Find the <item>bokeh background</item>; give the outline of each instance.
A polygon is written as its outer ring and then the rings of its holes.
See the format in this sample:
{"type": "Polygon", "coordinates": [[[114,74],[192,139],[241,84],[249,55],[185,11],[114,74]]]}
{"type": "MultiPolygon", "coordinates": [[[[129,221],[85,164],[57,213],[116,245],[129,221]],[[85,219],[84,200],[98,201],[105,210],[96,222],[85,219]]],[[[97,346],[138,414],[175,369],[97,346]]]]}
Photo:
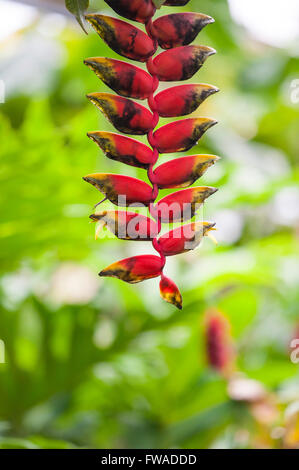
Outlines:
{"type": "MultiPolygon", "coordinates": [[[[299,367],[291,357],[291,341],[299,337],[299,198],[298,177],[299,129],[299,6],[297,0],[192,0],[185,8],[162,8],[157,15],[193,9],[213,16],[216,22],[202,30],[195,43],[213,46],[219,53],[208,60],[194,80],[218,86],[222,91],[205,102],[195,114],[217,118],[220,124],[209,131],[192,153],[214,153],[222,158],[201,180],[220,189],[204,206],[204,219],[217,221],[219,246],[215,247],[208,238],[195,252],[168,259],[167,274],[176,281],[183,293],[185,307],[181,312],[160,300],[157,279],[132,286],[113,279],[100,279],[96,273],[111,262],[138,253],[152,253],[149,244],[124,242],[105,237],[94,241],[95,226],[87,219],[100,195],[80,178],[95,171],[107,171],[145,178],[144,172],[106,159],[86,136],[87,130],[112,129],[85,97],[86,92],[109,91],[83,63],[84,58],[92,56],[117,57],[90,28],[87,37],[60,1],[0,1],[0,6],[0,72],[2,101],[0,105],[1,205],[0,329],[1,353],[5,352],[5,363],[0,364],[0,447],[5,448],[175,448],[220,448],[299,447],[299,367]],[[226,367],[211,368],[211,349],[226,350],[221,340],[234,349],[233,357],[228,354],[226,367]],[[207,338],[210,315],[226,319],[216,341],[207,338]]],[[[90,10],[113,14],[102,0],[92,0],[90,10]]]]}

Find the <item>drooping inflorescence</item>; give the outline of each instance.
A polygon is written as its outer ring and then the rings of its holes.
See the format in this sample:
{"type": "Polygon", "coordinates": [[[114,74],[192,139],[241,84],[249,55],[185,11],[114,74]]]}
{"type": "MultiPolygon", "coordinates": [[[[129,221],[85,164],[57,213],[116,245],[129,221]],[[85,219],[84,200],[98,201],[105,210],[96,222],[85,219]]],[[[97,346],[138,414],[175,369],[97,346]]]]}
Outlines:
{"type": "MultiPolygon", "coordinates": [[[[200,13],[176,13],[160,17],[153,21],[156,8],[152,0],[105,0],[118,15],[145,25],[146,32],[122,20],[99,14],[87,14],[86,18],[105,42],[118,54],[132,60],[146,63],[147,71],[123,61],[99,57],[88,58],[83,62],[93,70],[104,83],[120,96],[109,93],[91,93],[87,95],[88,99],[99,108],[119,132],[131,135],[146,135],[151,148],[135,139],[112,132],[97,131],[88,133],[89,137],[98,144],[108,158],[146,170],[151,185],[132,177],[107,173],[96,173],[85,176],[84,180],[92,184],[114,204],[120,207],[138,207],[142,205],[148,207],[151,218],[129,211],[114,210],[95,213],[89,217],[94,221],[100,221],[120,239],[151,241],[158,255],[140,255],[117,261],[101,271],[99,276],[111,276],[130,283],[136,283],[147,279],[161,276],[160,291],[162,298],[182,309],[182,297],[176,284],[163,273],[167,256],[176,255],[195,248],[216,224],[207,222],[192,222],[174,229],[159,237],[162,224],[190,221],[208,196],[216,192],[216,187],[198,186],[180,190],[168,195],[156,202],[160,189],[188,188],[220,157],[213,155],[194,155],[177,158],[154,168],[161,153],[186,152],[195,145],[204,133],[218,121],[208,118],[187,118],[164,125],[156,130],[160,117],[169,118],[190,115],[209,96],[219,90],[215,87],[207,84],[188,84],[172,87],[155,94],[160,82],[169,82],[186,80],[192,77],[215,50],[206,46],[190,45],[204,26],[215,21],[211,17],[200,13]],[[131,99],[147,100],[148,108],[131,99]],[[159,46],[165,50],[153,58],[159,46]]],[[[174,6],[185,5],[189,0],[167,0],[163,5],[174,6]]]]}

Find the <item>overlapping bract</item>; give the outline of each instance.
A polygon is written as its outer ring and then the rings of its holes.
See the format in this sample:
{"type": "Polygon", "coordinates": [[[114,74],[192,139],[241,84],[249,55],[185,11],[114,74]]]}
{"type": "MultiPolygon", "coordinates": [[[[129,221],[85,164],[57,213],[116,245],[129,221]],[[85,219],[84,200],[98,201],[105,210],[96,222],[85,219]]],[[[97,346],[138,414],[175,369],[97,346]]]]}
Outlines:
{"type": "Polygon", "coordinates": [[[181,190],[166,196],[160,200],[156,205],[155,208],[158,218],[164,223],[184,222],[193,218],[197,211],[207,198],[216,192],[216,188],[205,186],[201,187],[195,187],[181,190]]]}
{"type": "Polygon", "coordinates": [[[209,16],[199,13],[176,13],[163,16],[154,21],[154,31],[160,47],[164,49],[168,49],[180,46],[189,45],[196,37],[201,30],[208,24],[214,22],[214,19],[209,16]]]}
{"type": "Polygon", "coordinates": [[[179,188],[187,187],[191,185],[199,178],[203,175],[205,171],[219,159],[216,155],[193,155],[191,156],[187,156],[175,159],[158,166],[154,171],[155,179],[156,183],[160,189],[179,188]]]}
{"type": "Polygon", "coordinates": [[[158,239],[158,242],[164,256],[171,256],[181,254],[188,251],[195,249],[200,243],[203,237],[207,235],[209,231],[214,229],[215,223],[203,222],[193,222],[193,223],[186,225],[181,226],[165,234],[158,239]]]}
{"type": "Polygon", "coordinates": [[[95,222],[101,222],[101,225],[107,227],[109,231],[113,233],[117,238],[127,240],[134,240],[149,241],[157,236],[157,225],[153,219],[134,212],[122,211],[103,211],[89,216],[95,222]]]}
{"type": "Polygon", "coordinates": [[[121,260],[114,263],[102,270],[99,274],[103,277],[115,277],[129,283],[136,283],[152,278],[160,276],[162,272],[163,266],[162,260],[159,256],[151,255],[140,255],[121,260]]]}
{"type": "Polygon", "coordinates": [[[157,71],[157,75],[160,81],[178,81],[190,79],[202,66],[208,57],[216,53],[216,51],[210,47],[204,46],[189,45],[176,48],[165,51],[156,56],[153,62],[154,66],[157,71]]]}
{"type": "MultiPolygon", "coordinates": [[[[154,131],[160,117],[176,117],[190,115],[211,95],[219,90],[214,86],[202,83],[174,86],[154,94],[159,82],[183,81],[192,77],[202,66],[207,58],[217,52],[210,47],[191,44],[203,27],[214,22],[213,18],[200,13],[178,13],[166,15],[152,21],[156,8],[152,0],[104,0],[114,11],[125,18],[144,24],[148,34],[123,20],[99,14],[87,14],[87,19],[102,39],[116,52],[122,56],[140,62],[146,62],[148,71],[119,60],[100,57],[87,58],[84,62],[106,85],[120,96],[109,93],[89,93],[87,97],[104,115],[118,131],[130,135],[147,135],[150,147],[132,138],[111,132],[99,131],[89,132],[88,136],[99,146],[107,157],[129,165],[147,170],[151,186],[141,180],[127,176],[107,173],[97,173],[86,175],[83,179],[96,187],[110,202],[121,207],[144,205],[148,207],[152,218],[131,211],[113,210],[96,212],[89,217],[100,225],[96,233],[104,226],[118,238],[124,240],[150,240],[160,256],[148,255],[135,256],[115,262],[100,272],[100,276],[115,277],[132,284],[161,275],[160,292],[163,299],[182,309],[182,298],[177,285],[163,274],[166,257],[176,255],[194,249],[209,232],[214,229],[214,222],[192,222],[170,231],[159,237],[161,224],[190,221],[207,198],[216,192],[216,188],[205,186],[190,187],[219,157],[212,155],[193,155],[177,158],[153,168],[160,153],[182,152],[191,149],[208,129],[217,123],[213,118],[196,117],[179,120],[161,127],[154,131]],[[159,189],[185,188],[168,195],[156,202],[159,189]],[[131,99],[148,100],[149,109],[131,99]],[[158,46],[165,50],[153,58],[158,46]]],[[[163,5],[180,6],[187,4],[189,0],[167,0],[163,5]]]]}
{"type": "Polygon", "coordinates": [[[151,129],[153,115],[147,108],[131,100],[108,93],[91,93],[86,96],[98,109],[100,109],[105,116],[114,126],[119,131],[127,134],[138,135],[146,135],[151,129]]]}
{"type": "Polygon", "coordinates": [[[100,36],[108,45],[112,50],[124,57],[141,62],[146,62],[155,52],[154,44],[151,38],[138,28],[124,21],[108,16],[97,14],[87,14],[86,18],[100,36]]]}
{"type": "Polygon", "coordinates": [[[219,91],[216,87],[206,84],[190,84],[184,85],[177,86],[163,90],[155,96],[155,100],[158,112],[161,117],[177,117],[187,115],[193,113],[203,101],[213,94],[219,91]]]}
{"type": "Polygon", "coordinates": [[[134,98],[143,100],[147,98],[151,95],[153,87],[153,80],[151,75],[142,69],[133,65],[118,60],[99,57],[85,59],[84,63],[91,68],[104,83],[121,96],[134,98]]]}
{"type": "Polygon", "coordinates": [[[156,145],[160,153],[170,153],[190,150],[198,141],[207,130],[218,122],[216,120],[208,118],[189,118],[187,119],[181,120],[170,123],[158,129],[154,134],[156,145]]]}
{"type": "Polygon", "coordinates": [[[128,165],[143,168],[148,168],[153,159],[153,151],[146,145],[134,139],[116,133],[100,131],[94,131],[87,134],[102,150],[108,158],[119,161],[128,165]]]}
{"type": "Polygon", "coordinates": [[[94,186],[107,197],[110,201],[116,205],[124,207],[131,205],[132,206],[134,205],[138,207],[140,203],[147,206],[151,203],[152,188],[146,183],[139,179],[122,175],[103,173],[88,174],[83,179],[94,186]]]}
{"type": "Polygon", "coordinates": [[[144,23],[155,14],[156,10],[152,0],[105,0],[108,5],[117,13],[121,16],[141,23],[144,23]]]}

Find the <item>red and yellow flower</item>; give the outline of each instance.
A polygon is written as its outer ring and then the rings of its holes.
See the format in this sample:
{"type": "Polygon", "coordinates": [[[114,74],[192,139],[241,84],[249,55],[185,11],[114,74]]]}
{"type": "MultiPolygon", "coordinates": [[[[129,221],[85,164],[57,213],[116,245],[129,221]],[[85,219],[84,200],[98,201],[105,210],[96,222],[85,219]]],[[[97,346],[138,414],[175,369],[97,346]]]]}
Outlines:
{"type": "MultiPolygon", "coordinates": [[[[157,8],[152,0],[104,0],[115,12],[125,18],[144,24],[147,34],[140,29],[120,19],[98,14],[89,14],[85,17],[103,40],[119,55],[146,64],[148,71],[120,60],[98,57],[87,58],[84,62],[116,95],[109,93],[90,93],[86,96],[104,115],[119,132],[131,135],[147,135],[149,146],[132,138],[111,132],[99,131],[89,132],[88,136],[99,146],[107,157],[131,166],[146,169],[151,185],[132,177],[107,173],[95,173],[85,176],[84,180],[96,187],[114,205],[122,207],[143,205],[149,208],[150,217],[123,210],[110,210],[92,214],[89,218],[105,227],[121,240],[142,240],[151,241],[158,255],[140,255],[117,261],[101,271],[100,276],[117,278],[129,283],[135,283],[161,276],[160,292],[163,299],[182,309],[182,298],[179,289],[173,281],[164,275],[166,257],[176,255],[194,249],[209,232],[214,229],[214,222],[193,222],[174,229],[159,237],[162,224],[190,221],[207,198],[216,192],[216,188],[205,186],[191,187],[219,157],[212,155],[192,155],[173,159],[154,168],[161,153],[186,152],[193,147],[207,130],[218,122],[214,119],[203,117],[182,119],[165,125],[155,130],[160,117],[165,118],[185,116],[192,113],[211,95],[218,91],[218,87],[201,83],[175,86],[156,93],[160,81],[167,82],[189,80],[216,51],[210,47],[191,44],[202,29],[214,20],[209,16],[199,13],[176,13],[162,16],[152,21],[157,8]],[[159,190],[171,188],[185,188],[168,195],[157,201],[159,190]],[[131,99],[147,100],[148,108],[136,102],[131,99]],[[159,45],[164,51],[153,57],[159,45]]],[[[185,6],[189,0],[166,0],[164,6],[185,6]]]]}

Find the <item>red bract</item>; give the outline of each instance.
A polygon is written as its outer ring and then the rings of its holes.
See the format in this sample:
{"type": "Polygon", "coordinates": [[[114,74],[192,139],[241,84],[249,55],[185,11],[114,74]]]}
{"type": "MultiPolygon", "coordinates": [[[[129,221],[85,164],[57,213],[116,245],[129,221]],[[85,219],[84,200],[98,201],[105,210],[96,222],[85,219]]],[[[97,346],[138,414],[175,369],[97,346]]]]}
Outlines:
{"type": "Polygon", "coordinates": [[[204,186],[205,187],[196,187],[178,191],[167,196],[160,200],[155,207],[158,216],[163,223],[181,222],[186,221],[192,218],[205,200],[206,199],[217,191],[216,188],[204,186]]]}
{"type": "Polygon", "coordinates": [[[104,0],[115,12],[124,17],[133,20],[137,21],[141,23],[144,23],[155,14],[156,9],[152,1],[153,0],[104,0]]]}
{"type": "Polygon", "coordinates": [[[214,22],[214,19],[209,16],[199,13],[175,13],[158,18],[153,24],[156,37],[161,48],[167,49],[190,44],[196,37],[201,30],[208,24],[214,22]]]}
{"type": "Polygon", "coordinates": [[[180,120],[166,125],[158,129],[154,134],[155,142],[159,152],[162,153],[169,153],[189,150],[194,146],[205,132],[218,122],[209,118],[190,118],[188,119],[180,120]]]}
{"type": "Polygon", "coordinates": [[[162,117],[176,117],[190,114],[195,111],[202,102],[211,95],[220,90],[212,85],[204,84],[189,84],[187,85],[181,85],[164,90],[156,95],[155,98],[158,113],[162,117]]]}
{"type": "Polygon", "coordinates": [[[138,179],[122,175],[109,174],[105,173],[95,173],[83,177],[84,180],[97,188],[101,192],[113,203],[117,205],[121,205],[122,207],[134,204],[138,206],[139,204],[149,205],[152,199],[152,187],[138,179]]]}
{"type": "Polygon", "coordinates": [[[152,39],[139,29],[132,25],[121,20],[107,16],[98,14],[89,14],[85,17],[90,23],[99,35],[108,45],[114,51],[124,57],[141,62],[146,62],[155,52],[155,48],[152,39]]]}
{"type": "Polygon", "coordinates": [[[177,81],[186,80],[190,78],[198,71],[209,56],[217,53],[214,49],[204,46],[197,46],[184,46],[163,52],[156,57],[153,62],[158,77],[160,81],[177,81]]]}
{"type": "Polygon", "coordinates": [[[191,185],[199,178],[203,175],[205,171],[219,159],[219,157],[212,155],[195,155],[193,156],[188,156],[175,159],[161,165],[154,170],[155,179],[156,183],[160,189],[175,188],[186,187],[191,185]]]}
{"type": "Polygon", "coordinates": [[[165,234],[159,238],[158,242],[162,252],[166,256],[171,256],[176,255],[195,249],[200,243],[203,237],[203,236],[207,235],[210,230],[212,230],[215,224],[208,222],[193,222],[193,223],[186,225],[181,226],[165,234]]]}
{"type": "Polygon", "coordinates": [[[153,239],[157,234],[157,225],[155,221],[145,216],[136,213],[120,211],[104,211],[102,212],[90,215],[90,218],[95,222],[101,222],[103,226],[107,227],[110,231],[120,239],[148,241],[153,239]]]}
{"type": "Polygon", "coordinates": [[[153,80],[151,75],[140,68],[122,61],[98,57],[95,57],[84,60],[84,63],[95,72],[98,77],[115,92],[122,96],[140,99],[146,99],[151,95],[153,86],[153,80]]]}
{"type": "MultiPolygon", "coordinates": [[[[193,113],[207,97],[219,90],[214,86],[200,83],[175,86],[155,94],[160,81],[178,81],[190,79],[216,50],[206,46],[190,45],[204,26],[214,21],[212,17],[199,13],[180,13],[166,15],[152,21],[156,8],[152,0],[106,0],[113,10],[124,17],[144,24],[147,34],[129,23],[104,15],[90,14],[85,17],[104,41],[116,52],[122,56],[141,62],[146,62],[147,71],[119,60],[100,57],[92,57],[84,61],[106,85],[116,92],[119,96],[108,93],[88,93],[87,98],[99,108],[116,129],[126,134],[147,135],[150,147],[134,139],[111,132],[97,131],[89,132],[88,136],[99,146],[107,157],[134,167],[146,169],[151,186],[141,180],[127,176],[104,173],[90,174],[83,178],[105,195],[105,199],[120,207],[146,205],[152,218],[132,212],[109,210],[92,214],[90,218],[99,224],[96,236],[103,225],[118,238],[124,240],[140,240],[151,241],[159,256],[149,255],[134,256],[115,262],[100,272],[100,276],[116,277],[131,284],[161,276],[160,292],[163,299],[181,309],[182,297],[177,285],[163,274],[166,258],[194,249],[214,226],[212,222],[193,222],[170,231],[158,238],[162,224],[191,220],[205,200],[216,191],[215,187],[201,186],[180,190],[164,197],[157,202],[159,189],[176,188],[185,188],[193,184],[219,158],[213,155],[192,155],[173,159],[154,168],[160,153],[168,153],[186,151],[192,148],[209,128],[217,123],[214,119],[203,117],[180,120],[155,129],[161,117],[178,117],[193,113]],[[127,98],[147,100],[149,109],[127,98]],[[159,45],[167,50],[152,58],[159,45]]],[[[163,5],[180,6],[187,4],[188,0],[167,0],[163,5]]]]}
{"type": "Polygon", "coordinates": [[[177,308],[182,309],[182,297],[180,292],[176,284],[170,279],[163,275],[161,276],[160,287],[160,292],[161,296],[165,301],[170,303],[176,306],[177,308]]]}
{"type": "Polygon", "coordinates": [[[161,258],[159,256],[151,255],[142,255],[128,258],[115,262],[100,272],[99,275],[103,277],[114,277],[122,280],[129,283],[137,283],[150,278],[158,277],[162,273],[163,265],[161,258]]]}
{"type": "Polygon", "coordinates": [[[116,160],[131,166],[147,168],[153,159],[153,151],[146,145],[134,139],[114,133],[101,131],[94,131],[87,134],[93,141],[97,143],[107,157],[113,160],[116,160]]]}
{"type": "Polygon", "coordinates": [[[153,117],[150,111],[143,106],[128,99],[120,97],[107,93],[92,93],[86,96],[90,101],[102,111],[105,116],[114,126],[118,130],[124,133],[138,135],[146,134],[150,131],[153,117]]]}

